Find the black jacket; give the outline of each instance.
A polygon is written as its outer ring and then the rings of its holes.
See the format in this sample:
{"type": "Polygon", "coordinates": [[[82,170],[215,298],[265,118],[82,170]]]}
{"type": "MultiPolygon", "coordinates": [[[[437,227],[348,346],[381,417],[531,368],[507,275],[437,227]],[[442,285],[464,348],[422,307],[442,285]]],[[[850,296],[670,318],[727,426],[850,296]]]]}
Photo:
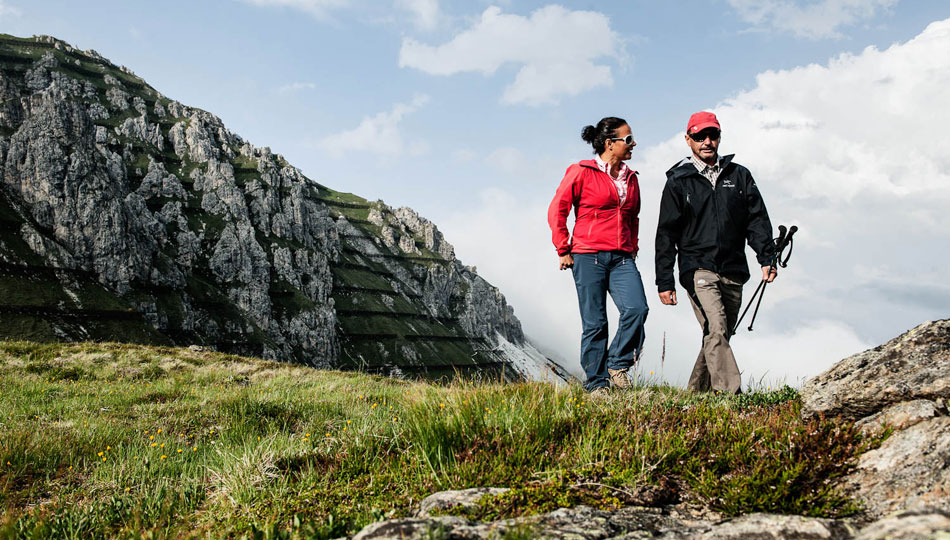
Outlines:
{"type": "Polygon", "coordinates": [[[744,251],[746,240],[754,250],[761,266],[768,266],[772,261],[775,248],[772,235],[772,228],[764,202],[748,169],[732,162],[733,154],[722,158],[722,169],[714,189],[709,181],[698,171],[688,157],[667,171],[667,181],[662,195],[656,239],[656,282],[659,292],[675,290],[673,267],[678,252],[681,280],[700,268],[718,273],[742,282],[748,281],[750,275],[744,251]]]}

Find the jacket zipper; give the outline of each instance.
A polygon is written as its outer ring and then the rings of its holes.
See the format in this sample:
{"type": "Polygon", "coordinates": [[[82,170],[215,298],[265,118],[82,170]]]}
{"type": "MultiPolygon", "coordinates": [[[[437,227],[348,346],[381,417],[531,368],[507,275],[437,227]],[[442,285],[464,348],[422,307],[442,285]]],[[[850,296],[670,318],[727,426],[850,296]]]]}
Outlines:
{"type": "MultiPolygon", "coordinates": [[[[712,195],[716,220],[717,232],[717,250],[716,257],[713,261],[717,274],[721,274],[721,270],[719,267],[719,261],[715,259],[722,253],[721,239],[722,235],[718,196],[717,191],[714,185],[712,187],[712,195]]],[[[718,176],[715,182],[719,182],[718,176]]]]}

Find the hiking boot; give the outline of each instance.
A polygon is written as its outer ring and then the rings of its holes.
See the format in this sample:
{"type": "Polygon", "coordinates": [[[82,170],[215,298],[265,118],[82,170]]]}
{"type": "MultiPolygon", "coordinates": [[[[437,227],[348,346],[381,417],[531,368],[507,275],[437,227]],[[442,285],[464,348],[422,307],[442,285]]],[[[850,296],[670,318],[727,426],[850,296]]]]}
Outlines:
{"type": "Polygon", "coordinates": [[[629,368],[617,370],[609,369],[608,370],[612,387],[618,389],[631,389],[632,384],[628,376],[628,372],[629,368]]]}
{"type": "Polygon", "coordinates": [[[595,389],[590,392],[590,397],[594,399],[600,399],[605,398],[609,396],[609,389],[606,385],[595,389]]]}

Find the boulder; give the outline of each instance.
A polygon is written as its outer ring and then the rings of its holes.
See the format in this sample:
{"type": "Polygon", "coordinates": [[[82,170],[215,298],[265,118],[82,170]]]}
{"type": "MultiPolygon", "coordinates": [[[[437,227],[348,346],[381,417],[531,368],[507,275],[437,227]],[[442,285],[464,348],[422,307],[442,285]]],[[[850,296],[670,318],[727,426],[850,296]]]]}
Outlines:
{"type": "Polygon", "coordinates": [[[937,403],[927,400],[913,400],[892,405],[877,413],[855,423],[855,427],[868,432],[875,432],[887,427],[899,430],[905,429],[923,421],[939,415],[940,411],[937,403]]]}
{"type": "Polygon", "coordinates": [[[613,512],[602,511],[585,506],[562,508],[546,514],[505,520],[489,523],[479,523],[452,516],[400,519],[378,522],[367,526],[355,536],[354,540],[422,539],[439,538],[459,540],[517,537],[560,539],[582,539],[595,540],[620,537],[627,538],[652,538],[667,531],[679,529],[693,525],[659,509],[639,507],[629,507],[613,512]]]}
{"type": "Polygon", "coordinates": [[[856,420],[872,415],[895,403],[923,399],[933,401],[950,398],[950,319],[925,323],[880,346],[844,359],[822,374],[809,380],[802,388],[803,415],[839,415],[847,419],[856,420]]]}
{"type": "Polygon", "coordinates": [[[899,512],[871,524],[863,528],[854,540],[945,540],[950,539],[950,513],[939,510],[924,510],[922,511],[909,511],[899,512]]]}
{"type": "Polygon", "coordinates": [[[844,491],[864,501],[868,517],[881,517],[899,510],[929,507],[950,511],[950,418],[943,416],[925,421],[893,434],[878,448],[861,455],[855,469],[838,484],[844,491]]]}
{"type": "MultiPolygon", "coordinates": [[[[389,520],[368,525],[353,540],[371,540],[444,538],[458,540],[521,537],[559,539],[585,539],[589,540],[610,539],[636,540],[656,538],[666,540],[744,540],[748,539],[777,540],[792,538],[810,540],[851,540],[858,531],[850,521],[767,514],[752,514],[733,519],[715,521],[699,519],[680,505],[662,508],[628,507],[612,512],[597,510],[583,505],[573,508],[564,508],[541,515],[510,519],[489,523],[479,523],[451,516],[389,520]]],[[[940,523],[934,518],[928,518],[934,523],[940,523]]]]}
{"type": "MultiPolygon", "coordinates": [[[[780,540],[786,539],[807,540],[852,540],[856,531],[855,527],[847,521],[796,516],[755,513],[703,527],[696,527],[668,532],[657,538],[664,540],[780,540]]],[[[620,538],[630,539],[642,537],[629,535],[620,538]]]]}
{"type": "Polygon", "coordinates": [[[508,488],[500,488],[488,487],[486,488],[474,488],[462,490],[451,490],[439,492],[429,496],[421,501],[419,510],[417,515],[420,517],[427,517],[434,513],[439,513],[456,508],[474,508],[480,498],[487,495],[498,495],[509,490],[508,488]]]}

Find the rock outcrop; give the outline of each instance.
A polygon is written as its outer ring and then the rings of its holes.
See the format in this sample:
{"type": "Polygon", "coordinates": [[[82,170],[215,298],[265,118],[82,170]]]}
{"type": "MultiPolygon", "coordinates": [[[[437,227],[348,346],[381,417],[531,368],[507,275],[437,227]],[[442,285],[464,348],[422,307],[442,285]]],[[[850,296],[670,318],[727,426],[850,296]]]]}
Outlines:
{"type": "Polygon", "coordinates": [[[877,413],[894,404],[916,400],[943,401],[950,399],[950,321],[946,319],[921,325],[882,345],[842,360],[824,373],[809,380],[802,388],[803,413],[807,415],[821,414],[859,420],[877,413]]]}
{"type": "Polygon", "coordinates": [[[950,319],[924,323],[881,346],[844,359],[824,373],[808,381],[802,389],[803,415],[837,415],[872,433],[888,428],[895,431],[879,447],[861,456],[854,471],[842,480],[841,487],[865,503],[868,515],[878,518],[901,510],[930,509],[950,510],[950,419],[947,415],[947,402],[950,397],[950,319]]]}
{"type": "Polygon", "coordinates": [[[525,341],[520,325],[501,293],[454,257],[454,250],[433,224],[408,208],[395,209],[319,185],[267,148],[257,148],[227,129],[216,116],[167,98],[126,69],[114,65],[93,51],[80,51],[54,38],[0,38],[0,225],[0,278],[20,294],[0,301],[0,339],[93,339],[205,345],[226,351],[322,367],[354,368],[399,375],[439,376],[475,372],[513,379],[525,379],[549,363],[525,341]],[[526,353],[536,365],[526,370],[521,365],[526,353]]]}
{"type": "Polygon", "coordinates": [[[454,516],[434,516],[389,520],[371,524],[354,536],[354,540],[421,540],[431,538],[443,538],[461,540],[483,540],[506,537],[559,539],[670,540],[886,540],[911,540],[944,538],[950,535],[950,514],[941,511],[901,512],[875,522],[863,524],[853,520],[838,520],[758,513],[727,519],[712,517],[681,505],[658,508],[626,507],[614,512],[603,511],[584,506],[558,510],[541,515],[482,523],[454,516]]]}

